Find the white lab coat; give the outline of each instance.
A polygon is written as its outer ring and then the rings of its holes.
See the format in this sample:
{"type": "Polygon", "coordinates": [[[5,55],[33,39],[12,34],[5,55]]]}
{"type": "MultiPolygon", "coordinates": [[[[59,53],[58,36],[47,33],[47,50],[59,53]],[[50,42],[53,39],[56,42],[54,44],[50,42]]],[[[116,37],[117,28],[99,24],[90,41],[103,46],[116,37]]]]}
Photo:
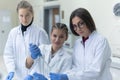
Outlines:
{"type": "Polygon", "coordinates": [[[48,43],[48,37],[46,32],[41,28],[39,28],[32,24],[32,25],[28,27],[26,31],[24,32],[24,36],[22,35],[21,26],[20,24],[19,26],[12,29],[9,34],[8,39],[6,43],[5,49],[4,52],[4,58],[5,64],[7,68],[8,73],[11,72],[15,72],[16,76],[17,76],[17,80],[23,80],[26,75],[28,74],[29,70],[27,70],[27,68],[25,66],[25,61],[27,56],[30,55],[29,48],[29,44],[31,43],[35,44],[39,46],[39,45],[48,43]]]}
{"type": "Polygon", "coordinates": [[[111,55],[111,51],[108,43],[106,39],[95,31],[89,36],[89,40],[88,38],[85,43],[85,48],[83,45],[82,38],[79,38],[75,43],[73,54],[73,66],[72,70],[68,71],[67,72],[69,80],[112,80],[111,74],[110,71],[110,67],[111,61],[110,57],[111,55]]]}
{"type": "MultiPolygon", "coordinates": [[[[42,55],[42,60],[40,56],[39,60],[38,58],[37,61],[38,66],[35,66],[33,64],[32,68],[37,70],[35,71],[39,73],[40,73],[46,76],[47,77],[48,77],[50,72],[57,73],[62,73],[71,69],[72,65],[72,57],[70,53],[66,51],[64,47],[62,47],[56,52],[54,57],[52,59],[51,56],[51,45],[41,45],[40,48],[42,55]]],[[[34,64],[36,65],[36,63],[34,64]]],[[[34,73],[33,71],[32,73],[34,73]]]]}

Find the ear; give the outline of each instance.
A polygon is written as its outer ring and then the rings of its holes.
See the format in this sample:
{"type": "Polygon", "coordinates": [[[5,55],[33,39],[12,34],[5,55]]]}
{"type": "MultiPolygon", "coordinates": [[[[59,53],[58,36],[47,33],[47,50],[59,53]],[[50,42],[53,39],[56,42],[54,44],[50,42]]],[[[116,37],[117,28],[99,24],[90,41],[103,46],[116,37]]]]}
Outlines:
{"type": "Polygon", "coordinates": [[[68,37],[67,35],[65,41],[69,38],[68,37]]]}

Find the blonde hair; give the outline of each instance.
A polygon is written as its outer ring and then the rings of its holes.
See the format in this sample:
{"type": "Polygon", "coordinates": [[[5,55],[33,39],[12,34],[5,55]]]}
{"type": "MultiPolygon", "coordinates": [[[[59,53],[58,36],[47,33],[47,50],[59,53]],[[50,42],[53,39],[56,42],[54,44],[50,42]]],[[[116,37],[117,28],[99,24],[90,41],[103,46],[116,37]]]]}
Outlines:
{"type": "Polygon", "coordinates": [[[67,24],[60,23],[56,23],[56,24],[52,26],[51,34],[53,31],[53,29],[59,29],[65,31],[66,37],[68,37],[68,29],[66,25],[67,24]]]}
{"type": "Polygon", "coordinates": [[[18,13],[19,9],[24,8],[28,8],[31,13],[34,14],[33,8],[32,5],[27,1],[23,0],[19,2],[17,6],[17,11],[18,13]]]}

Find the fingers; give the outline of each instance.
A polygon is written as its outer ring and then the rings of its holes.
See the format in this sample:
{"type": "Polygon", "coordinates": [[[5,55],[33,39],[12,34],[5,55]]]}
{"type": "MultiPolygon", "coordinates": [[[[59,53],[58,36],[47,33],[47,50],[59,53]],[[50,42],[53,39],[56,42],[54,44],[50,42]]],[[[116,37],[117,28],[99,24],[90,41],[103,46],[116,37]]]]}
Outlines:
{"type": "Polygon", "coordinates": [[[53,80],[57,80],[57,74],[55,73],[50,73],[50,79],[53,80]]]}
{"type": "Polygon", "coordinates": [[[41,52],[38,46],[34,44],[29,44],[30,48],[29,49],[31,53],[31,57],[34,59],[35,59],[39,56],[41,56],[41,52]]]}
{"type": "Polygon", "coordinates": [[[30,45],[30,51],[34,53],[39,52],[40,52],[40,50],[37,45],[33,44],[35,45],[31,44],[30,45]]]}
{"type": "Polygon", "coordinates": [[[41,80],[39,79],[43,80],[42,77],[42,75],[38,73],[35,72],[33,75],[34,79],[37,80],[41,80]]]}
{"type": "Polygon", "coordinates": [[[38,46],[34,44],[30,44],[29,47],[30,45],[30,49],[37,49],[38,47],[38,46]]]}
{"type": "Polygon", "coordinates": [[[53,76],[58,74],[55,73],[50,73],[50,75],[52,75],[53,76]]]}
{"type": "Polygon", "coordinates": [[[33,80],[33,79],[32,75],[27,75],[24,80],[33,80]]]}
{"type": "Polygon", "coordinates": [[[29,46],[32,46],[34,44],[30,43],[29,46]]]}
{"type": "Polygon", "coordinates": [[[7,76],[6,80],[9,80],[9,76],[7,76]]]}
{"type": "Polygon", "coordinates": [[[54,75],[56,73],[50,73],[50,75],[54,75]]]}
{"type": "Polygon", "coordinates": [[[14,72],[10,72],[7,78],[7,80],[12,80],[13,76],[14,76],[14,72]]]}
{"type": "Polygon", "coordinates": [[[38,76],[39,75],[36,71],[33,75],[34,76],[38,76]]]}

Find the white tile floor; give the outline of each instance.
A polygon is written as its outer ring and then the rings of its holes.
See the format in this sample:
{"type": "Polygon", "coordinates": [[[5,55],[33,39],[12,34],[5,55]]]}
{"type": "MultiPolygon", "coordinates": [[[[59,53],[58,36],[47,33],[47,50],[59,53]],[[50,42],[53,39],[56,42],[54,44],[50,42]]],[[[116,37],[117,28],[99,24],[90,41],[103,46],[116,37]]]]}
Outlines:
{"type": "MultiPolygon", "coordinates": [[[[7,73],[3,60],[3,58],[0,54],[0,74],[2,74],[2,79],[0,79],[1,80],[5,80],[6,75],[7,77],[7,73]]],[[[114,68],[111,68],[112,76],[113,76],[113,80],[120,80],[120,76],[119,78],[120,72],[120,68],[119,70],[114,68]]]]}

